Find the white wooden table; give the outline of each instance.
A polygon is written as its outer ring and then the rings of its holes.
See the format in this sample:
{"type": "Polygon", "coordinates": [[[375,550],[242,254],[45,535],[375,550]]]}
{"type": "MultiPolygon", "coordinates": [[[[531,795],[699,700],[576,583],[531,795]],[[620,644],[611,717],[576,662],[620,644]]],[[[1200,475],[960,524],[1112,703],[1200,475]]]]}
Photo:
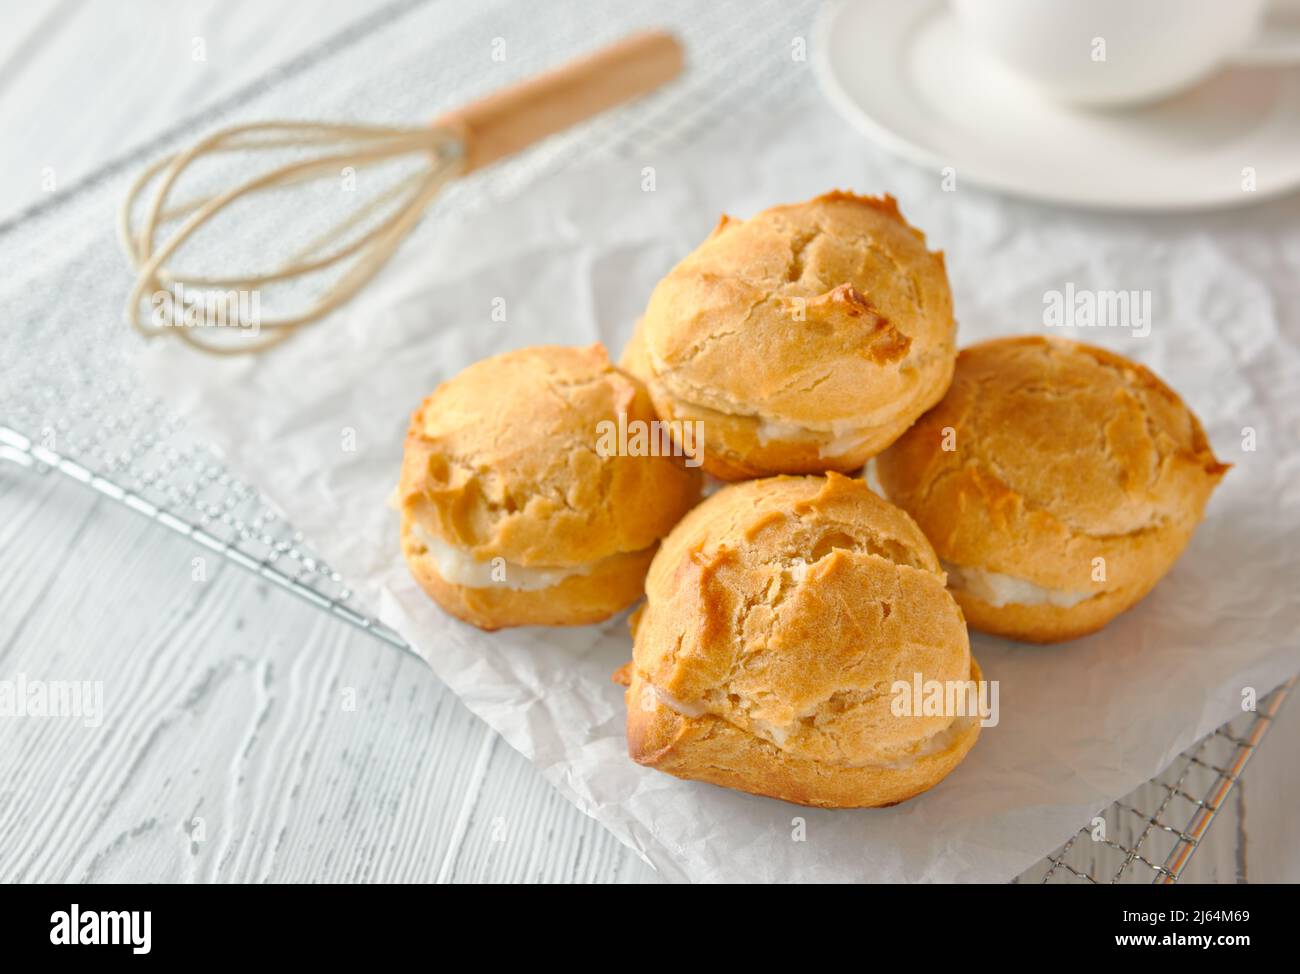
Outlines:
{"type": "MultiPolygon", "coordinates": [[[[421,664],[209,554],[200,573],[194,567],[202,549],[58,475],[0,463],[0,677],[81,680],[112,673],[108,720],[95,730],[69,719],[8,719],[0,723],[0,881],[650,881],[656,874],[553,791],[537,771],[466,710],[421,664]]],[[[52,173],[57,186],[70,184],[122,146],[140,143],[184,111],[218,97],[365,12],[356,0],[91,3],[65,0],[7,7],[0,15],[0,158],[0,220],[39,200],[52,173]],[[207,60],[193,61],[195,38],[203,39],[207,60]]],[[[1291,813],[1300,797],[1294,745],[1300,740],[1300,706],[1288,706],[1184,876],[1186,881],[1300,881],[1300,836],[1291,813]]]]}

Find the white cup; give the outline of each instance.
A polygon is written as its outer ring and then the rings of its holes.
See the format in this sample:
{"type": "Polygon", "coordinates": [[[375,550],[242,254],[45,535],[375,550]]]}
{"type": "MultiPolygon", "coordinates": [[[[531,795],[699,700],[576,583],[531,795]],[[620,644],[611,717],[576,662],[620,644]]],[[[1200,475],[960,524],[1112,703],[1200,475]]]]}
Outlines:
{"type": "Polygon", "coordinates": [[[1114,105],[1156,100],[1191,86],[1229,62],[1278,64],[1300,61],[1300,37],[1261,39],[1257,37],[1268,0],[951,0],[966,33],[1008,69],[1048,95],[1066,102],[1084,105],[1114,105]]]}

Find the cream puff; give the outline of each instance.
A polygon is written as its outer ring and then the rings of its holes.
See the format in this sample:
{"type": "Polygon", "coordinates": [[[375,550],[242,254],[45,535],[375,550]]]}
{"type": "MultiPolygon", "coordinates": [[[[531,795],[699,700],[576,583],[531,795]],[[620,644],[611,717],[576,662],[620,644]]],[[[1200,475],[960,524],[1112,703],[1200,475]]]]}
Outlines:
{"type": "Polygon", "coordinates": [[[1145,367],[1102,349],[1065,339],[1018,337],[983,342],[960,351],[953,383],[945,398],[876,461],[876,472],[887,497],[910,514],[932,542],[948,574],[951,589],[972,627],[1029,642],[1055,642],[1093,633],[1147,594],[1184,550],[1216,485],[1229,467],[1217,461],[1199,421],[1174,392],[1145,367]]]}
{"type": "Polygon", "coordinates": [[[952,771],[972,747],[982,727],[978,708],[957,703],[957,712],[929,712],[899,701],[904,685],[973,686],[981,680],[960,611],[946,588],[938,560],[916,523],[858,481],[832,473],[827,476],[779,477],[726,486],[693,509],[665,540],[650,567],[644,606],[633,616],[634,659],[614,676],[626,686],[628,748],[634,761],[673,775],[811,806],[856,807],[891,805],[931,788],[952,771]]]}
{"type": "Polygon", "coordinates": [[[585,348],[549,346],[520,349],[477,362],[440,386],[414,411],[407,436],[398,492],[403,553],[417,582],[448,613],[486,630],[523,625],[576,625],[601,621],[637,601],[658,542],[699,498],[701,478],[688,457],[673,455],[670,437],[651,437],[656,420],[646,391],[637,381],[613,366],[600,344],[585,348]],[[629,427],[643,434],[629,449],[626,431],[629,427]]]}
{"type": "Polygon", "coordinates": [[[745,221],[724,216],[709,237],[658,283],[621,363],[646,383],[660,417],[703,426],[705,471],[728,480],[787,473],[853,471],[890,444],[947,390],[955,356],[955,328],[943,254],[927,250],[924,235],[904,221],[893,197],[862,197],[837,190],[804,203],[770,208],[745,221]]]}

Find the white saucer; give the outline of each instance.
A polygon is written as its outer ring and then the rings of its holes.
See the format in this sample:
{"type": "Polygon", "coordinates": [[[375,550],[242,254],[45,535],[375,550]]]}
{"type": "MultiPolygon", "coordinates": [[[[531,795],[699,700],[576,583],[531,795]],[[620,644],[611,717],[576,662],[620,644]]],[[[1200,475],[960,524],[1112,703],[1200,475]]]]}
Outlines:
{"type": "Polygon", "coordinates": [[[1172,210],[1246,205],[1300,187],[1300,69],[1229,69],[1188,92],[1155,105],[1123,110],[1092,111],[1071,109],[1046,100],[967,43],[954,16],[945,2],[899,2],[895,0],[842,0],[824,7],[816,28],[814,56],[819,79],[837,109],[876,144],[939,173],[947,167],[954,168],[958,187],[964,181],[1035,199],[1099,208],[1134,210],[1172,210]],[[1254,169],[1255,191],[1243,190],[1243,169],[1254,169]]]}

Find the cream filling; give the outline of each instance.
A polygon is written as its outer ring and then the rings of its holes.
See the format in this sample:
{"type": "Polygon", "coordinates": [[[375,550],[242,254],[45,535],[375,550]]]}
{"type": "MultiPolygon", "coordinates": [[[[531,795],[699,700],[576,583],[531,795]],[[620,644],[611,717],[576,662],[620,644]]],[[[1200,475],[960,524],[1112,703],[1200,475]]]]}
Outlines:
{"type": "Polygon", "coordinates": [[[683,716],[692,717],[699,717],[704,715],[708,712],[702,704],[689,704],[675,697],[657,686],[649,685],[654,698],[664,707],[683,716]]]}
{"type": "Polygon", "coordinates": [[[927,739],[920,748],[895,761],[883,762],[879,766],[894,769],[903,769],[909,767],[922,758],[945,751],[949,748],[975,724],[979,722],[980,717],[976,715],[957,716],[947,727],[927,739]]]}
{"type": "Polygon", "coordinates": [[[874,457],[867,461],[862,474],[862,478],[870,489],[882,498],[888,499],[888,494],[879,478],[878,462],[878,458],[874,457]]]}
{"type": "Polygon", "coordinates": [[[962,591],[995,607],[1000,607],[1011,604],[1026,605],[1050,605],[1065,608],[1070,608],[1094,596],[1095,592],[1069,590],[1043,587],[1024,579],[975,567],[963,567],[944,561],[941,565],[948,575],[949,587],[962,591]]]}
{"type": "Polygon", "coordinates": [[[519,565],[502,558],[479,560],[466,550],[448,543],[434,536],[419,524],[413,524],[412,531],[413,536],[425,546],[441,577],[449,583],[470,588],[503,588],[515,591],[535,591],[550,588],[573,576],[590,574],[600,562],[595,561],[569,566],[549,568],[519,565]]]}
{"type": "Polygon", "coordinates": [[[820,459],[834,460],[857,449],[873,435],[878,427],[877,418],[883,422],[888,406],[864,417],[869,421],[864,424],[861,414],[852,421],[842,420],[833,421],[829,430],[820,430],[781,420],[763,420],[757,414],[739,413],[690,399],[677,393],[663,377],[666,371],[661,361],[651,355],[650,362],[653,373],[668,393],[683,406],[698,411],[716,413],[736,419],[753,421],[756,425],[759,444],[765,446],[775,442],[792,442],[818,445],[820,459]]]}
{"type": "Polygon", "coordinates": [[[833,460],[857,450],[874,434],[875,428],[858,426],[850,427],[839,422],[833,423],[831,431],[820,431],[788,422],[763,420],[758,423],[757,435],[760,445],[766,446],[774,442],[817,444],[820,458],[833,460]]]}
{"type": "MultiPolygon", "coordinates": [[[[976,723],[981,719],[978,715],[957,716],[948,726],[924,740],[920,747],[900,759],[856,765],[846,767],[877,767],[893,769],[905,769],[921,759],[948,749],[976,723]]],[[[661,688],[648,683],[643,685],[660,705],[685,717],[697,718],[711,713],[703,704],[682,701],[661,688]]],[[[753,721],[756,736],[766,739],[779,748],[783,748],[790,734],[791,726],[776,725],[762,721],[753,721]]]]}

